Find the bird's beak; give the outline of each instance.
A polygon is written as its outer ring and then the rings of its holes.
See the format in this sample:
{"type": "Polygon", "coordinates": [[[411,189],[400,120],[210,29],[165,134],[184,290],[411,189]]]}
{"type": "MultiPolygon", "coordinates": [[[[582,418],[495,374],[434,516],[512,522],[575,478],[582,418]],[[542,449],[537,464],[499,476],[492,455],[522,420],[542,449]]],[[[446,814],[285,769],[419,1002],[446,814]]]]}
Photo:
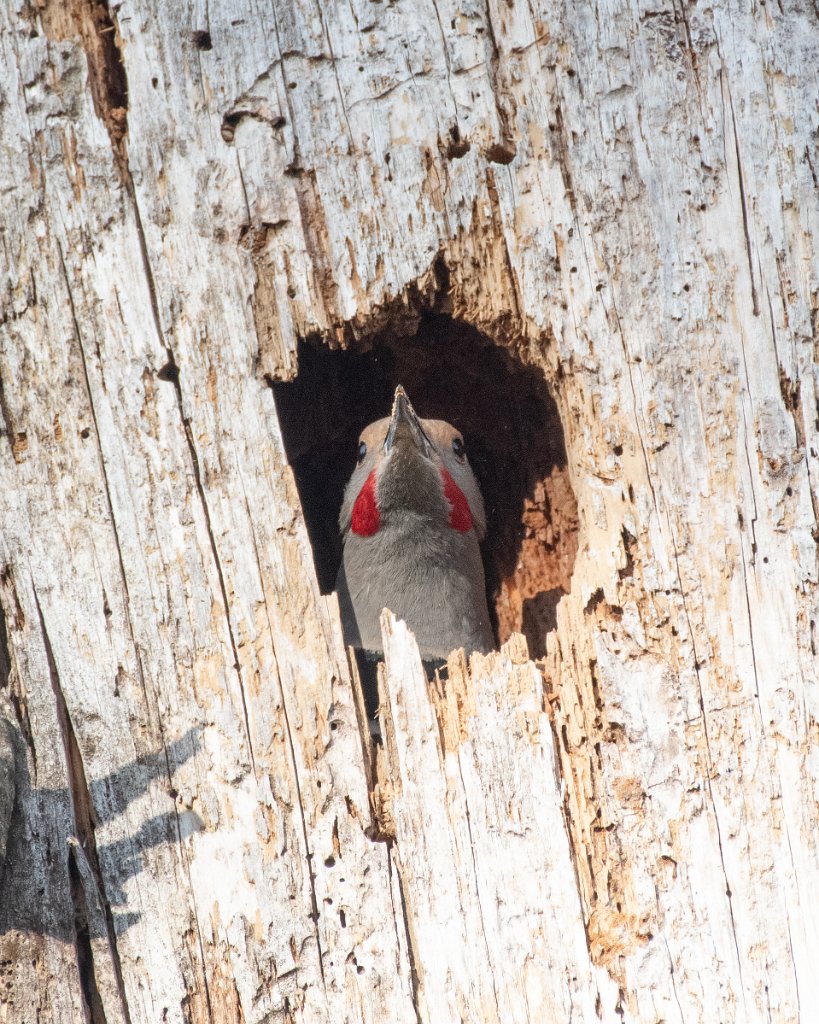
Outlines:
{"type": "Polygon", "coordinates": [[[384,444],[384,450],[387,454],[399,438],[405,437],[428,458],[432,450],[432,444],[424,431],[404,389],[401,385],[396,388],[388,432],[384,444]]]}

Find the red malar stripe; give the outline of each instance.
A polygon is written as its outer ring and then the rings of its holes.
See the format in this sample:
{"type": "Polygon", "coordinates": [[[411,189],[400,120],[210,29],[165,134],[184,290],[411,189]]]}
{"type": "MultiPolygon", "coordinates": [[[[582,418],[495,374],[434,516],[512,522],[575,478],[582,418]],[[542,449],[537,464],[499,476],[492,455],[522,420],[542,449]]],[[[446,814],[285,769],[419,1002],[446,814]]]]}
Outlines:
{"type": "Polygon", "coordinates": [[[460,532],[467,532],[472,528],[473,522],[467,499],[452,477],[446,469],[442,467],[441,472],[444,484],[444,493],[451,506],[450,510],[449,521],[450,526],[460,532]]]}
{"type": "Polygon", "coordinates": [[[361,490],[352,510],[351,527],[354,533],[360,536],[371,536],[379,530],[380,524],[380,516],[376,500],[375,490],[376,484],[376,471],[372,470],[361,490]]]}

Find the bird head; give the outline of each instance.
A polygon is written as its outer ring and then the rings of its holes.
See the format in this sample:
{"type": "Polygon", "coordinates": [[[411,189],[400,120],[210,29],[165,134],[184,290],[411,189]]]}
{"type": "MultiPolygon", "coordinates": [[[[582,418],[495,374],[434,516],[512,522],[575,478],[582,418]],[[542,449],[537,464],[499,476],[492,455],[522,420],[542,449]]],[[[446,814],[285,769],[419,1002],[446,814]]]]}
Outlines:
{"type": "Polygon", "coordinates": [[[431,527],[450,529],[463,534],[474,530],[479,541],[485,534],[485,511],[477,481],[468,462],[461,432],[445,421],[420,419],[415,412],[404,389],[400,385],[396,388],[391,416],[372,423],[363,430],[358,440],[358,462],[345,491],[339,522],[342,533],[346,537],[349,531],[360,537],[373,536],[396,522],[406,522],[408,516],[414,516],[431,527]]]}

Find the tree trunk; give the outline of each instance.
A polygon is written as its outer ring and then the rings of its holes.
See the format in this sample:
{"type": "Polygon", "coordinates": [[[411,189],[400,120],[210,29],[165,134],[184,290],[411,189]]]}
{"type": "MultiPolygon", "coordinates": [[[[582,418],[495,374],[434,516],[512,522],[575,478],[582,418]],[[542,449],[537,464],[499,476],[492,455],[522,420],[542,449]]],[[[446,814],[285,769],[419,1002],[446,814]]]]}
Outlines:
{"type": "MultiPolygon", "coordinates": [[[[684,3],[665,8],[450,0],[350,3],[118,0],[6,0],[0,11],[0,607],[0,983],[0,1018],[9,1022],[390,1021],[810,1022],[819,1003],[819,866],[816,485],[819,475],[817,199],[817,10],[809,4],[684,3]],[[444,354],[454,410],[491,436],[533,378],[549,406],[554,457],[486,547],[502,652],[461,660],[428,683],[408,629],[385,614],[380,745],[371,743],[357,674],[344,649],[335,597],[319,589],[337,543],[328,513],[322,541],[306,475],[292,471],[332,394],[282,390],[311,359],[358,358],[430,378],[423,332],[428,311],[455,326],[444,354]],[[502,355],[511,384],[482,369],[502,355]]],[[[499,474],[527,461],[528,444],[495,463],[499,474]]]]}

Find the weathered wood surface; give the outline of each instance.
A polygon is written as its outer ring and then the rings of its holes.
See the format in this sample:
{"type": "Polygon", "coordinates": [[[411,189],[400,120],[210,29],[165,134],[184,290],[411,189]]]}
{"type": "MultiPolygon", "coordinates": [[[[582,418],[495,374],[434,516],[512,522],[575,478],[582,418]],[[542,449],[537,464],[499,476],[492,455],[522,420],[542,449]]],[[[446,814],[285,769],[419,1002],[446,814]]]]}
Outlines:
{"type": "Polygon", "coordinates": [[[537,1021],[594,1020],[596,1002],[604,995],[609,1006],[617,1002],[617,992],[606,972],[596,970],[590,959],[563,808],[547,700],[541,674],[527,658],[526,644],[514,637],[499,657],[473,657],[471,678],[461,656],[451,659],[444,683],[437,679],[429,701],[425,676],[404,624],[387,624],[386,665],[390,683],[381,690],[388,779],[392,785],[390,815],[395,825],[396,849],[419,982],[418,1003],[422,1020],[537,1021]]]}
{"type": "Polygon", "coordinates": [[[0,413],[0,593],[8,648],[0,709],[14,726],[17,795],[0,900],[0,1006],[7,1021],[144,1021],[403,1020],[808,1021],[819,1002],[816,625],[817,377],[817,15],[811,4],[570,4],[218,2],[6,0],[0,9],[0,413]],[[544,666],[547,703],[538,703],[539,672],[502,656],[428,701],[405,636],[392,634],[388,707],[394,843],[372,840],[367,774],[334,602],[320,597],[266,377],[294,374],[296,337],[316,331],[332,339],[385,324],[404,295],[432,295],[439,254],[450,268],[453,310],[544,368],[559,403],[580,523],[578,559],[544,666]]]}

